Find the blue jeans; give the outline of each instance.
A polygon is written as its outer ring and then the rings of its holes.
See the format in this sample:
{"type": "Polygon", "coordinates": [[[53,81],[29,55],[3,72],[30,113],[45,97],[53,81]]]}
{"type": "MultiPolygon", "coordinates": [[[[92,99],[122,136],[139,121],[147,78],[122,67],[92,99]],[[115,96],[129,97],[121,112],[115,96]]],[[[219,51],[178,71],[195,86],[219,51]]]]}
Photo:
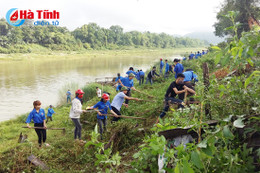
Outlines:
{"type": "Polygon", "coordinates": [[[177,103],[178,104],[178,108],[183,108],[184,106],[180,103],[184,102],[182,100],[171,97],[165,97],[165,106],[162,113],[160,114],[160,118],[163,118],[166,114],[167,111],[168,113],[169,107],[168,101],[172,102],[170,103],[175,103],[176,104],[177,103]]]}
{"type": "Polygon", "coordinates": [[[145,85],[146,84],[148,84],[148,80],[151,84],[152,86],[153,83],[152,78],[147,77],[145,85]]]}
{"type": "Polygon", "coordinates": [[[74,123],[75,127],[74,134],[74,139],[78,139],[76,138],[81,139],[81,131],[82,127],[80,123],[80,119],[78,118],[71,118],[74,123]]]}
{"type": "Polygon", "coordinates": [[[71,103],[71,97],[69,96],[67,96],[67,104],[69,100],[71,103]]]}
{"type": "Polygon", "coordinates": [[[160,66],[160,75],[164,74],[163,73],[162,70],[163,72],[163,67],[161,68],[160,66]]]}
{"type": "Polygon", "coordinates": [[[116,89],[117,92],[121,90],[122,86],[120,85],[118,85],[116,89]]]}
{"type": "Polygon", "coordinates": [[[169,72],[165,72],[164,77],[165,78],[167,78],[167,80],[169,76],[169,72]]]}

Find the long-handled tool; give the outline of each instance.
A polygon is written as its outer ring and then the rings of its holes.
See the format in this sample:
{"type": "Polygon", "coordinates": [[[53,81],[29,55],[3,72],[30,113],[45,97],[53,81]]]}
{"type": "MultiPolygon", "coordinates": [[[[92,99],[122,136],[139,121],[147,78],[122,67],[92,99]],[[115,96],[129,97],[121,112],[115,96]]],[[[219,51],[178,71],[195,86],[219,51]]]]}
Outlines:
{"type": "MultiPolygon", "coordinates": [[[[144,120],[147,118],[138,117],[130,116],[118,115],[118,119],[119,118],[123,118],[136,119],[144,119],[144,120]]],[[[113,114],[101,114],[104,116],[117,117],[117,116],[116,116],[113,114]]],[[[87,112],[98,112],[102,110],[97,110],[91,109],[93,110],[87,110],[87,112]]]]}
{"type": "Polygon", "coordinates": [[[141,119],[146,120],[146,118],[139,117],[129,116],[120,115],[116,116],[112,114],[101,114],[104,116],[108,116],[112,117],[123,118],[136,119],[141,119]]]}
{"type": "MultiPolygon", "coordinates": [[[[66,129],[64,128],[51,128],[37,127],[31,127],[31,129],[42,129],[55,130],[62,130],[63,132],[64,135],[66,131],[66,129]]],[[[21,128],[28,128],[30,127],[24,126],[21,128]]]]}
{"type": "Polygon", "coordinates": [[[157,101],[151,100],[138,99],[140,100],[138,101],[151,102],[155,102],[157,101]]]}
{"type": "Polygon", "coordinates": [[[155,98],[155,97],[141,91],[137,90],[134,90],[140,93],[149,97],[150,98],[155,98]]]}

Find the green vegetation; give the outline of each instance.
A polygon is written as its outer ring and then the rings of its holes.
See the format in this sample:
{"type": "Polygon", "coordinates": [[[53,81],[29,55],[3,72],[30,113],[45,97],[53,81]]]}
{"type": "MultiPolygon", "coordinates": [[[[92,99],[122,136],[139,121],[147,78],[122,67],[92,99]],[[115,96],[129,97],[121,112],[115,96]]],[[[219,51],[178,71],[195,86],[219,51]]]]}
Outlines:
{"type": "Polygon", "coordinates": [[[40,60],[42,61],[47,60],[68,59],[77,59],[93,57],[103,57],[107,58],[122,57],[139,57],[150,56],[151,54],[154,56],[162,57],[166,57],[174,55],[180,55],[186,52],[186,54],[191,51],[195,51],[205,49],[205,47],[191,48],[175,48],[171,49],[153,48],[131,48],[129,47],[123,50],[100,50],[78,51],[52,51],[38,45],[34,45],[35,50],[34,48],[32,53],[20,53],[4,54],[0,54],[0,59],[1,63],[6,61],[35,60],[40,60]],[[39,47],[44,48],[42,49],[36,49],[39,47]]]}
{"type": "Polygon", "coordinates": [[[229,12],[230,11],[234,11],[238,14],[235,17],[235,23],[237,24],[238,28],[238,37],[242,37],[242,32],[246,32],[250,31],[250,24],[248,23],[254,22],[254,23],[258,22],[259,24],[260,15],[260,11],[259,2],[256,0],[225,0],[221,6],[220,10],[217,14],[217,19],[218,21],[214,24],[216,37],[217,36],[224,37],[224,36],[228,36],[232,37],[235,36],[235,35],[232,30],[228,30],[227,28],[231,27],[234,25],[230,22],[230,18],[225,17],[229,12]]]}
{"type": "MultiPolygon", "coordinates": [[[[47,134],[50,147],[37,148],[37,138],[34,130],[22,129],[26,116],[26,114],[16,119],[1,123],[0,130],[0,172],[45,172],[27,162],[27,156],[34,154],[48,165],[52,169],[48,172],[158,172],[157,159],[159,154],[165,154],[166,160],[165,170],[176,173],[211,172],[230,172],[235,173],[254,172],[260,168],[260,147],[251,148],[247,139],[260,132],[260,125],[259,112],[260,102],[259,98],[260,92],[259,86],[260,72],[259,66],[260,36],[258,27],[251,31],[243,34],[239,40],[237,34],[224,49],[215,46],[210,48],[210,53],[197,60],[183,62],[184,68],[192,68],[199,77],[199,81],[196,86],[196,95],[195,99],[199,101],[199,105],[193,105],[182,110],[171,109],[164,118],[156,126],[154,123],[163,107],[164,94],[169,85],[175,79],[172,74],[168,80],[159,77],[153,85],[136,86],[136,88],[156,97],[154,102],[142,102],[130,101],[129,108],[122,108],[122,114],[130,116],[141,116],[147,118],[146,120],[123,119],[116,123],[112,124],[108,120],[108,129],[103,141],[99,141],[96,125],[96,113],[86,113],[82,115],[81,121],[83,125],[83,139],[87,139],[87,143],[83,146],[73,140],[73,124],[68,117],[70,106],[64,105],[55,109],[54,121],[49,123],[47,127],[65,127],[67,132],[64,136],[60,132],[48,130],[47,134]],[[199,141],[188,144],[186,149],[182,144],[175,148],[165,148],[167,141],[164,137],[157,135],[159,131],[180,127],[186,127],[192,125],[192,130],[199,133],[199,141]],[[206,62],[209,64],[210,74],[209,80],[210,84],[207,92],[203,83],[202,64],[206,62]],[[20,131],[29,135],[27,142],[18,145],[17,141],[20,131]],[[219,120],[219,124],[213,128],[202,122],[210,119],[219,120]],[[106,150],[104,144],[115,134],[112,147],[106,150]],[[209,103],[211,115],[207,115],[204,110],[209,103]],[[205,133],[199,132],[202,127],[205,133]],[[228,75],[231,71],[233,75],[228,75]]],[[[101,85],[93,84],[83,89],[90,97],[84,98],[84,107],[94,105],[98,100],[94,95],[94,87],[101,85]]],[[[111,93],[112,99],[115,95],[115,88],[106,85],[104,90],[111,93]]],[[[133,93],[133,97],[144,98],[146,97],[138,93],[133,93]]],[[[236,33],[237,28],[235,25],[232,32],[236,33]]],[[[231,21],[234,17],[231,11],[230,16],[231,21]]]]}
{"type": "MultiPolygon", "coordinates": [[[[15,119],[1,123],[0,132],[0,171],[7,172],[29,172],[33,171],[42,172],[40,169],[28,163],[26,159],[30,154],[34,154],[43,161],[51,168],[51,172],[95,172],[99,171],[126,172],[158,172],[157,162],[158,154],[164,153],[164,147],[167,142],[163,136],[158,136],[158,132],[163,130],[193,125],[192,129],[198,132],[201,126],[205,132],[201,137],[201,142],[188,144],[186,148],[181,145],[175,148],[167,149],[165,155],[170,166],[165,169],[171,172],[253,172],[255,168],[254,162],[259,163],[259,160],[253,160],[252,154],[259,156],[259,150],[254,150],[246,147],[246,143],[240,138],[246,136],[248,132],[254,132],[259,131],[259,115],[259,100],[259,58],[257,54],[259,48],[254,43],[260,39],[258,30],[247,33],[239,40],[235,40],[224,50],[212,46],[212,52],[198,60],[186,61],[182,64],[186,67],[192,68],[199,76],[199,82],[196,87],[197,94],[196,99],[200,101],[201,105],[193,105],[191,109],[187,108],[182,111],[176,110],[169,111],[164,119],[154,127],[155,121],[163,107],[164,94],[168,86],[173,80],[173,75],[166,81],[159,77],[153,86],[145,85],[137,88],[156,97],[156,103],[131,101],[129,108],[123,108],[122,114],[132,116],[139,116],[146,117],[147,121],[128,119],[124,119],[114,124],[108,123],[108,130],[103,141],[99,141],[98,134],[96,130],[96,113],[83,114],[81,120],[83,124],[83,139],[87,139],[87,144],[83,146],[73,140],[73,124],[68,117],[70,106],[65,105],[55,109],[54,121],[48,123],[48,127],[66,127],[66,134],[62,135],[60,131],[48,131],[48,141],[52,147],[43,147],[40,151],[37,147],[37,138],[34,130],[22,129],[27,114],[15,119]],[[209,92],[205,95],[201,66],[205,61],[209,64],[211,74],[209,92]],[[200,124],[210,118],[204,114],[204,106],[207,102],[211,104],[211,115],[213,119],[220,120],[220,124],[214,128],[210,128],[205,124],[200,124]],[[236,69],[238,73],[229,77],[222,77],[217,72],[223,69],[230,71],[236,69]],[[104,142],[108,141],[113,134],[117,134],[111,149],[104,150],[104,142]],[[21,144],[17,143],[20,131],[29,135],[27,142],[21,144]],[[246,62],[252,62],[253,66],[250,71],[245,71],[246,62]],[[236,127],[242,127],[246,125],[240,137],[237,132],[236,127]],[[239,58],[241,53],[249,59],[239,58]],[[222,52],[225,56],[218,58],[222,52]]],[[[84,107],[93,105],[98,101],[94,94],[96,86],[102,87],[97,84],[93,84],[83,89],[90,97],[85,98],[84,107]]],[[[115,89],[110,86],[105,86],[104,90],[111,93],[112,99],[115,95],[115,89]]],[[[145,98],[138,93],[133,93],[134,97],[145,98]]]]}
{"type": "Polygon", "coordinates": [[[36,46],[44,50],[46,49],[58,51],[84,51],[94,49],[106,49],[113,50],[135,48],[170,48],[193,47],[204,47],[208,43],[197,39],[183,38],[179,38],[163,33],[159,34],[147,32],[142,33],[137,31],[123,32],[123,28],[117,25],[111,27],[107,29],[99,26],[95,23],[86,24],[79,28],[78,28],[71,32],[65,27],[59,27],[50,25],[46,26],[33,26],[32,21],[28,21],[20,27],[12,27],[4,19],[0,19],[0,53],[8,54],[11,53],[30,53],[35,51],[36,46]]]}

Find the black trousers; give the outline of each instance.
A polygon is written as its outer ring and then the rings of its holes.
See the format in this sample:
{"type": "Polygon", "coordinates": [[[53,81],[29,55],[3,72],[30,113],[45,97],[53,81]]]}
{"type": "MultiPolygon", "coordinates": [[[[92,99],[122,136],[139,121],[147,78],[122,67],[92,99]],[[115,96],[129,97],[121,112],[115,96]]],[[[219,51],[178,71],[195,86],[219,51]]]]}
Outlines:
{"type": "Polygon", "coordinates": [[[98,119],[99,131],[99,132],[101,136],[102,139],[102,135],[105,130],[106,132],[106,118],[102,119],[98,119]],[[103,130],[103,128],[104,128],[104,129],[103,130]]]}
{"type": "MultiPolygon", "coordinates": [[[[116,107],[111,106],[112,110],[118,115],[121,115],[120,111],[115,108],[116,107]]],[[[120,118],[115,117],[114,116],[112,121],[118,121],[120,118]]]]}
{"type": "Polygon", "coordinates": [[[168,112],[170,105],[169,106],[168,101],[170,101],[172,103],[177,103],[178,104],[178,108],[183,108],[184,106],[180,104],[183,102],[182,100],[171,97],[165,97],[165,106],[161,114],[160,113],[160,118],[163,118],[166,114],[166,112],[168,112]]]}
{"type": "Polygon", "coordinates": [[[144,82],[144,75],[142,75],[141,77],[140,75],[139,85],[143,84],[144,82]]]}
{"type": "MultiPolygon", "coordinates": [[[[42,144],[42,142],[45,143],[47,137],[46,133],[46,129],[35,129],[36,132],[38,136],[38,142],[40,147],[42,144]]],[[[44,127],[43,123],[34,123],[34,127],[44,127]]]]}
{"type": "Polygon", "coordinates": [[[52,121],[52,117],[47,116],[47,117],[46,124],[50,118],[50,121],[52,121]]]}
{"type": "MultiPolygon", "coordinates": [[[[132,97],[131,96],[131,90],[128,90],[126,94],[126,96],[132,97]]],[[[127,99],[125,99],[125,104],[128,104],[129,102],[129,100],[127,99]]]]}

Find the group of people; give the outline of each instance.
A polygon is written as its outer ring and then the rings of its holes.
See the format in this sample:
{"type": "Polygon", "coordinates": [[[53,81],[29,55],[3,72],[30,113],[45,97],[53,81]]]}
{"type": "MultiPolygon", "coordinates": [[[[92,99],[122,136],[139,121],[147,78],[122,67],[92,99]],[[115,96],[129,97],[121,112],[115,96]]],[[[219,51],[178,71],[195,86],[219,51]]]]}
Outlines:
{"type": "MultiPolygon", "coordinates": [[[[195,53],[192,52],[189,54],[188,59],[191,60],[194,58],[196,59],[200,58],[208,53],[208,50],[204,51],[206,50],[202,50],[202,52],[198,51],[193,52],[195,53]]],[[[186,60],[188,58],[184,57],[183,60],[186,60]]]]}
{"type": "MultiPolygon", "coordinates": [[[[82,127],[80,121],[80,117],[82,113],[86,113],[87,111],[92,110],[97,112],[97,121],[99,128],[99,132],[102,140],[103,138],[103,134],[106,130],[107,120],[107,116],[113,116],[112,122],[118,121],[120,118],[121,112],[121,107],[124,106],[127,108],[130,100],[142,101],[138,98],[131,97],[131,91],[133,90],[139,92],[141,92],[134,87],[134,79],[135,77],[139,79],[139,85],[143,84],[144,76],[144,72],[140,70],[136,72],[134,70],[131,66],[127,72],[126,71],[127,76],[123,77],[118,73],[116,80],[118,84],[116,88],[117,93],[110,104],[110,94],[104,92],[102,95],[102,91],[97,87],[97,95],[101,100],[87,110],[82,109],[84,90],[78,89],[75,93],[75,97],[72,101],[70,100],[71,94],[70,90],[67,91],[67,102],[70,101],[72,105],[70,111],[69,116],[73,122],[75,126],[74,133],[74,139],[84,143],[85,141],[81,140],[81,135],[82,127]]],[[[192,80],[193,81],[197,82],[198,80],[197,76],[192,69],[187,69],[184,73],[184,68],[181,63],[179,59],[174,59],[173,63],[174,71],[170,70],[169,65],[167,60],[165,60],[165,77],[170,72],[175,73],[175,80],[171,83],[166,92],[165,97],[165,106],[157,121],[165,116],[169,108],[169,103],[174,103],[178,104],[178,107],[181,108],[185,105],[184,100],[186,96],[192,95],[196,94],[192,80]],[[178,98],[175,97],[178,95],[178,98]]],[[[46,124],[49,118],[52,122],[52,118],[47,117],[47,121],[45,123],[45,114],[44,109],[41,108],[41,102],[37,100],[33,104],[34,108],[27,118],[26,122],[28,127],[31,128],[29,124],[33,119],[35,127],[41,127],[41,129],[35,129],[38,136],[38,141],[40,148],[46,141],[46,131],[47,127],[46,124]]],[[[156,76],[162,75],[164,65],[162,59],[160,59],[160,75],[156,73],[156,69],[155,65],[148,74],[146,79],[146,83],[151,82],[149,83],[154,84],[152,79],[156,76]]],[[[52,115],[54,112],[50,104],[50,112],[48,109],[48,114],[52,115]]],[[[47,147],[50,144],[46,144],[47,147]]]]}

